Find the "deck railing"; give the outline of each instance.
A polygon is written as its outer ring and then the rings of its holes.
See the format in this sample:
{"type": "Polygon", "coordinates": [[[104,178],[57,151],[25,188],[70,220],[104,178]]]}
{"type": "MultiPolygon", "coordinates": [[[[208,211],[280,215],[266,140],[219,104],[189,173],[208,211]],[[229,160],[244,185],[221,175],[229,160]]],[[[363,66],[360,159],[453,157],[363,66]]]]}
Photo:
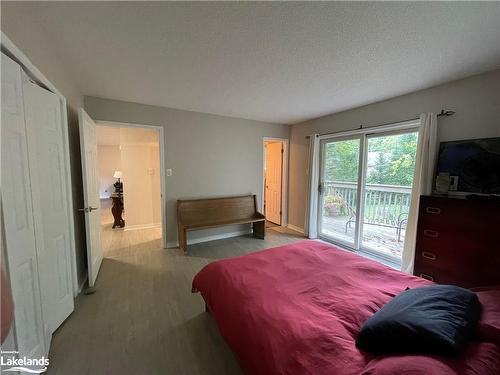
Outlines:
{"type": "MultiPolygon", "coordinates": [[[[401,225],[401,220],[405,220],[409,210],[411,195],[411,187],[375,184],[366,184],[365,193],[364,218],[364,222],[375,224],[393,226],[397,227],[401,225]]],[[[324,185],[326,196],[336,196],[341,198],[346,206],[349,215],[354,215],[356,209],[357,191],[357,186],[355,183],[326,181],[324,185]]]]}

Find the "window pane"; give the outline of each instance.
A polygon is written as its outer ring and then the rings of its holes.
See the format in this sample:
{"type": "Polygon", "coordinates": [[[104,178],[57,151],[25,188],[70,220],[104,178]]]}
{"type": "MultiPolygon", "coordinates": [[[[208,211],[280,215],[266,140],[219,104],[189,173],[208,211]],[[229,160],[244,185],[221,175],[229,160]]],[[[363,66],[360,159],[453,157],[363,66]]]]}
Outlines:
{"type": "Polygon", "coordinates": [[[363,228],[362,233],[362,247],[392,257],[401,258],[405,235],[405,231],[411,199],[411,190],[412,186],[418,137],[417,131],[409,133],[372,137],[368,138],[365,192],[363,228]]]}
{"type": "Polygon", "coordinates": [[[334,141],[330,141],[323,144],[322,155],[322,172],[323,192],[321,196],[320,217],[320,234],[343,242],[353,246],[355,241],[357,195],[360,143],[360,139],[349,139],[351,140],[334,141]]]}

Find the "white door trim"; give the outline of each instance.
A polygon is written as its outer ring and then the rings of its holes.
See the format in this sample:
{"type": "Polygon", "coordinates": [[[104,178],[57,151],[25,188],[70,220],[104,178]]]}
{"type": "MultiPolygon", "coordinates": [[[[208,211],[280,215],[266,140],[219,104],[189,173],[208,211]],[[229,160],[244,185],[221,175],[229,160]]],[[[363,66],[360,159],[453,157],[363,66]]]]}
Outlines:
{"type": "Polygon", "coordinates": [[[67,194],[68,219],[70,232],[72,235],[69,241],[70,245],[71,269],[73,295],[75,299],[79,292],[78,278],[76,260],[77,256],[76,253],[74,221],[74,213],[71,174],[70,164],[69,141],[68,129],[67,106],[66,98],[62,94],[36,67],[20,49],[1,31],[1,43],[2,51],[19,63],[31,79],[44,86],[58,96],[60,102],[63,136],[63,143],[65,158],[65,174],[67,194]]]}
{"type": "Polygon", "coordinates": [[[282,179],[282,192],[281,196],[282,202],[282,208],[281,227],[287,227],[288,223],[288,182],[289,164],[288,160],[289,150],[289,139],[285,138],[273,137],[263,137],[262,144],[262,190],[261,201],[259,206],[262,213],[264,213],[265,180],[265,169],[264,171],[265,163],[265,142],[273,141],[282,142],[284,151],[283,154],[282,179]]]}
{"type": "Polygon", "coordinates": [[[96,126],[121,127],[140,128],[158,131],[159,133],[160,168],[160,180],[161,202],[161,216],[162,238],[162,245],[165,250],[167,247],[167,232],[166,197],[165,161],[165,148],[164,127],[162,126],[146,125],[142,124],[107,121],[95,120],[96,126]]]}

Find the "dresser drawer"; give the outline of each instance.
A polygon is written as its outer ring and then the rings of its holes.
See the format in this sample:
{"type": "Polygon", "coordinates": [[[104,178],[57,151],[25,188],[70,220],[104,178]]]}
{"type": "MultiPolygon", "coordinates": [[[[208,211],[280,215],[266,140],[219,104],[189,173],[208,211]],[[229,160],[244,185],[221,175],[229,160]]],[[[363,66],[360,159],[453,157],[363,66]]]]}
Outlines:
{"type": "Polygon", "coordinates": [[[432,266],[415,263],[414,271],[414,275],[437,283],[442,284],[447,284],[458,285],[466,287],[472,284],[467,278],[462,275],[455,274],[432,266]]]}
{"type": "Polygon", "coordinates": [[[463,232],[453,233],[427,229],[419,228],[417,236],[415,259],[430,265],[447,269],[455,269],[459,270],[465,266],[471,266],[483,263],[488,254],[491,254],[491,241],[485,240],[485,235],[482,242],[475,236],[463,232]]]}
{"type": "Polygon", "coordinates": [[[416,260],[414,267],[414,275],[433,281],[440,284],[450,284],[465,287],[473,287],[493,285],[498,284],[498,263],[494,265],[476,264],[477,265],[464,266],[462,269],[458,270],[445,269],[428,264],[423,263],[416,260]]]}
{"type": "Polygon", "coordinates": [[[487,225],[487,221],[479,218],[478,219],[477,210],[470,207],[460,207],[441,204],[427,204],[420,208],[418,225],[438,230],[459,231],[465,230],[470,232],[485,231],[485,225],[487,225]]]}

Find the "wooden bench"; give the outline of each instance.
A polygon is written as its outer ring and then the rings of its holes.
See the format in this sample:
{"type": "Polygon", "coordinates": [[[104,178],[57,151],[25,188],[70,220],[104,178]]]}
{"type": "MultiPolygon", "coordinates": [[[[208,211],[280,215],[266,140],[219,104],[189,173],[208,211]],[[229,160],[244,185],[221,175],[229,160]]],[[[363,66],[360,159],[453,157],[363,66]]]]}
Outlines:
{"type": "Polygon", "coordinates": [[[185,251],[187,250],[187,231],[231,225],[253,223],[253,236],[263,239],[265,238],[265,216],[258,212],[256,195],[248,195],[244,196],[240,196],[205,199],[183,200],[177,200],[177,218],[179,247],[185,251]]]}

